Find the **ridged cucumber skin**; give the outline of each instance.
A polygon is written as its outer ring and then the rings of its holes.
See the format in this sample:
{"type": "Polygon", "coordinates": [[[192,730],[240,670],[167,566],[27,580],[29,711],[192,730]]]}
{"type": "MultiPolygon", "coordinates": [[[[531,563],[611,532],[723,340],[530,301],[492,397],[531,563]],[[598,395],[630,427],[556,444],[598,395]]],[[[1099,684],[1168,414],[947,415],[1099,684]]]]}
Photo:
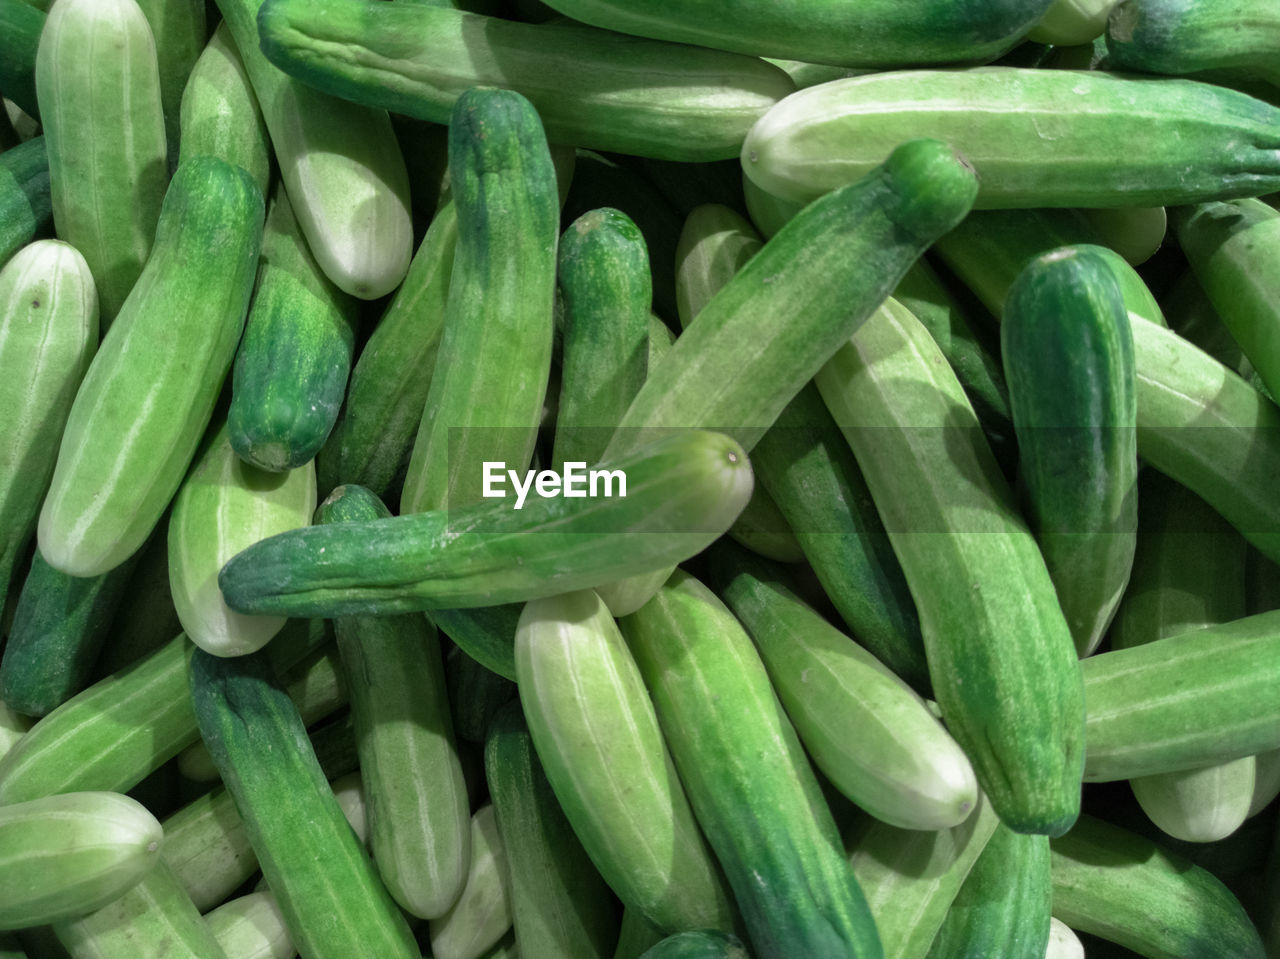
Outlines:
{"type": "Polygon", "coordinates": [[[404,278],[412,255],[412,229],[408,174],[387,114],[323,94],[289,77],[271,64],[261,52],[256,19],[261,0],[217,0],[217,5],[229,27],[258,100],[285,188],[292,200],[309,249],[324,272],[342,291],[362,299],[375,299],[393,291],[404,278]]]}
{"type": "MultiPolygon", "coordinates": [[[[434,627],[421,615],[409,614],[399,617],[338,618],[335,622],[338,646],[348,683],[360,746],[360,765],[372,829],[371,852],[390,894],[409,913],[427,919],[441,916],[460,895],[466,880],[470,849],[470,811],[451,718],[442,657],[434,627]]],[[[376,496],[358,486],[341,486],[321,506],[316,517],[319,524],[354,522],[391,515],[376,496]]]]}
{"type": "Polygon", "coordinates": [[[928,959],[981,959],[998,956],[1004,959],[1045,959],[1050,930],[1052,887],[1050,876],[1050,847],[1048,837],[1020,835],[999,823],[957,894],[928,953],[928,959]]]}
{"type": "Polygon", "coordinates": [[[1209,872],[1128,831],[1089,816],[1082,816],[1075,830],[1051,842],[1053,914],[1075,930],[1099,936],[1152,959],[1207,959],[1225,956],[1259,959],[1266,954],[1257,931],[1237,899],[1209,872]]]}
{"type": "Polygon", "coordinates": [[[228,416],[231,444],[240,458],[259,469],[277,472],[299,469],[313,460],[331,432],[341,407],[351,366],[356,330],[356,300],[339,290],[319,269],[302,235],[285,189],[277,188],[266,219],[255,291],[233,367],[231,400],[228,416]]]}
{"type": "Polygon", "coordinates": [[[741,625],[709,589],[679,569],[645,606],[619,623],[653,699],[659,722],[696,816],[729,881],[755,953],[763,959],[809,955],[868,958],[885,956],[872,915],[843,853],[834,822],[797,737],[774,692],[764,666],[741,625]]]}
{"type": "Polygon", "coordinates": [[[201,154],[209,154],[242,167],[251,175],[264,197],[268,195],[271,166],[271,150],[261,112],[241,56],[224,21],[217,28],[192,68],[182,93],[180,116],[179,162],[201,154]]]}
{"type": "Polygon", "coordinates": [[[695,1],[623,3],[611,0],[551,0],[550,6],[571,18],[622,33],[737,51],[751,55],[801,59],[809,62],[850,66],[890,66],[988,59],[1006,51],[1030,28],[1049,5],[1049,0],[950,3],[939,0],[919,5],[907,16],[893,2],[865,3],[855,7],[805,0],[774,4],[741,1],[724,10],[713,10],[695,1]]]}
{"type": "Polygon", "coordinates": [[[98,287],[104,329],[117,315],[141,274],[152,250],[169,174],[155,45],[146,18],[134,0],[65,0],[49,13],[36,58],[36,85],[49,160],[52,202],[58,236],[74,246],[86,258],[98,287]]]}
{"type": "Polygon", "coordinates": [[[181,100],[191,72],[206,45],[208,34],[205,3],[201,0],[136,0],[150,26],[155,44],[161,101],[170,155],[176,165],[179,145],[181,100]]]}
{"type": "Polygon", "coordinates": [[[735,930],[736,912],[718,865],[700,832],[670,756],[640,672],[609,610],[594,592],[587,590],[526,603],[516,635],[516,663],[521,705],[543,769],[572,828],[601,875],[626,906],[664,930],[708,929],[735,930]]]}
{"type": "Polygon", "coordinates": [[[416,959],[419,954],[407,923],[387,891],[329,789],[297,711],[263,652],[223,660],[197,649],[190,662],[191,697],[201,733],[246,824],[248,834],[270,888],[277,897],[293,939],[301,953],[323,959],[369,954],[416,959]]]}
{"type": "Polygon", "coordinates": [[[114,792],[86,791],[0,806],[0,929],[13,929],[50,923],[94,911],[121,895],[157,865],[163,832],[156,818],[136,801],[114,792]]]}
{"type": "Polygon", "coordinates": [[[733,936],[718,932],[697,930],[678,933],[664,939],[642,954],[641,959],[747,959],[747,954],[741,941],[733,936]]]}
{"type": "Polygon", "coordinates": [[[45,12],[22,0],[0,0],[0,75],[0,88],[8,99],[17,104],[22,110],[35,119],[40,118],[35,85],[35,67],[39,39],[46,21],[45,12]]]}
{"type": "Polygon", "coordinates": [[[317,503],[314,469],[310,463],[284,473],[268,473],[243,462],[231,445],[226,423],[215,432],[176,496],[168,527],[170,582],[174,605],[186,635],[199,647],[218,656],[235,656],[253,652],[268,643],[285,624],[284,617],[249,617],[236,612],[225,605],[216,580],[223,563],[248,545],[272,535],[308,525],[317,503]]]}
{"type": "Polygon", "coordinates": [[[227,901],[204,916],[204,920],[228,959],[293,959],[297,954],[275,897],[268,891],[250,893],[227,901]]]}
{"type": "Polygon", "coordinates": [[[397,481],[407,466],[435,370],[450,283],[457,233],[457,214],[453,202],[446,202],[432,219],[403,282],[363,348],[351,371],[344,404],[331,433],[317,456],[317,471],[320,491],[326,495],[340,484],[362,485],[381,498],[398,499],[397,481]]]}
{"type": "Polygon", "coordinates": [[[637,446],[654,427],[694,427],[724,430],[750,450],[788,402],[891,291],[905,271],[937,237],[951,228],[968,212],[977,188],[971,169],[948,148],[933,140],[918,140],[900,146],[886,162],[857,183],[827,195],[798,214],[707,303],[661,365],[653,370],[622,420],[606,454],[637,446]]]}
{"type": "Polygon", "coordinates": [[[507,854],[499,832],[493,805],[485,804],[473,814],[470,824],[472,853],[465,887],[459,898],[444,915],[430,921],[429,930],[432,955],[437,959],[476,959],[501,940],[511,927],[511,890],[507,854]]]}
{"type": "Polygon", "coordinates": [[[1137,81],[1122,75],[1091,71],[1044,70],[1009,67],[982,67],[956,70],[898,71],[840,80],[796,93],[762,116],[745,140],[741,156],[746,173],[771,194],[802,203],[863,177],[901,142],[926,134],[947,143],[974,165],[981,181],[975,209],[1176,205],[1265,194],[1280,189],[1280,108],[1231,89],[1190,80],[1137,81]]]}
{"type": "Polygon", "coordinates": [[[7,593],[12,572],[36,529],[41,502],[49,486],[56,460],[56,450],[78,389],[98,343],[98,306],[94,282],[85,261],[73,247],[59,241],[38,241],[25,247],[0,270],[0,368],[8,371],[0,382],[0,416],[5,424],[6,442],[0,446],[0,596],[7,593]]]}
{"type": "Polygon", "coordinates": [[[1063,248],[1034,259],[1011,286],[1001,327],[1002,354],[1019,454],[1019,479],[1028,516],[1079,655],[1086,656],[1100,645],[1131,575],[1138,525],[1135,361],[1132,337],[1123,297],[1109,264],[1086,247],[1063,248]]]}
{"type": "Polygon", "coordinates": [[[739,444],[721,434],[690,430],[659,439],[636,453],[603,464],[627,475],[627,497],[537,499],[518,512],[503,499],[464,508],[330,527],[313,527],[272,537],[235,556],[220,573],[220,585],[229,604],[241,612],[304,615],[304,610],[322,610],[324,617],[492,606],[582,589],[681,561],[703,549],[728,528],[751,494],[751,468],[739,444]]]}
{"type": "Polygon", "coordinates": [[[496,713],[488,731],[484,751],[485,773],[490,789],[495,817],[509,866],[511,915],[521,954],[549,959],[609,959],[617,934],[617,919],[611,893],[579,842],[546,777],[521,712],[521,705],[513,700],[496,713]]]}
{"type": "Polygon", "coordinates": [[[0,267],[14,254],[52,226],[52,208],[46,140],[42,135],[3,151],[0,155],[0,267]]]}
{"type": "Polygon", "coordinates": [[[1080,775],[1084,754],[1084,699],[1075,647],[1039,549],[995,461],[959,383],[925,328],[891,298],[815,377],[820,391],[856,456],[916,602],[933,689],[949,730],[971,759],[980,784],[1003,821],[1014,831],[1058,835],[1070,828],[1080,808],[1080,775]]]}
{"type": "Polygon", "coordinates": [[[437,361],[408,468],[401,500],[401,513],[463,507],[482,500],[482,461],[504,461],[507,469],[525,470],[532,455],[550,373],[553,336],[559,206],[555,174],[538,114],[528,100],[513,92],[487,88],[470,90],[458,99],[450,120],[449,151],[452,196],[458,219],[455,253],[437,361]]]}
{"type": "Polygon", "coordinates": [[[1274,3],[1259,3],[1246,0],[1140,0],[1127,0],[1112,9],[1106,31],[1106,69],[1180,75],[1209,71],[1224,71],[1238,77],[1280,82],[1280,74],[1275,65],[1274,51],[1280,40],[1280,11],[1274,3]]]}
{"type": "Polygon", "coordinates": [[[789,717],[813,761],[842,793],[879,820],[906,829],[936,830],[954,827],[971,815],[978,799],[977,783],[969,760],[915,692],[871,655],[802,602],[781,579],[775,567],[723,543],[712,554],[712,574],[721,595],[750,634],[789,717]]]}
{"type": "Polygon", "coordinates": [[[259,19],[263,50],[275,65],[328,93],[438,123],[447,122],[455,100],[469,87],[490,86],[516,90],[532,100],[544,122],[550,139],[587,148],[687,162],[727,159],[735,156],[753,121],[795,88],[786,74],[761,60],[721,51],[637,39],[569,23],[525,24],[433,5],[265,0],[259,19]],[[572,73],[562,70],[566,56],[576,64],[572,73]]]}
{"type": "Polygon", "coordinates": [[[52,931],[72,959],[165,959],[177,955],[194,959],[227,959],[217,940],[167,865],[161,860],[143,879],[122,895],[89,915],[55,924],[52,931]]]}
{"type": "Polygon", "coordinates": [[[42,508],[38,534],[41,551],[51,566],[73,575],[94,576],[119,565],[143,544],[179,486],[207,425],[242,331],[257,262],[264,201],[246,172],[206,155],[182,164],[169,187],[150,259],[90,365],[69,414],[49,493],[42,508]]]}

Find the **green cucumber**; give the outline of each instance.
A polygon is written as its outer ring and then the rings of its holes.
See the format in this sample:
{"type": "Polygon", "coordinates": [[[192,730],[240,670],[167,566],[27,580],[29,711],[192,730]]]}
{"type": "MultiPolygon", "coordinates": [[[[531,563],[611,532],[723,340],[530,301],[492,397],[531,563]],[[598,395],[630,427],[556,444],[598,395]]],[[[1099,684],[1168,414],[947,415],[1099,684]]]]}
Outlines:
{"type": "Polygon", "coordinates": [[[202,154],[210,154],[242,167],[250,173],[265,198],[269,186],[271,153],[261,112],[242,59],[227,25],[224,21],[218,27],[191,70],[182,95],[180,129],[180,161],[202,154]]]}
{"type": "Polygon", "coordinates": [[[151,258],[91,363],[71,410],[39,525],[39,548],[51,566],[73,575],[96,575],[119,565],[143,544],[179,486],[209,420],[242,330],[256,266],[264,203],[247,172],[204,155],[180,166],[168,191],[151,258]]]}
{"type": "Polygon", "coordinates": [[[277,901],[269,891],[254,892],[229,900],[206,914],[204,920],[228,959],[293,959],[297,954],[277,901]]]}
{"type": "Polygon", "coordinates": [[[1054,0],[1027,35],[1030,40],[1057,46],[1075,46],[1090,43],[1105,33],[1108,15],[1119,0],[1054,0]]]}
{"type": "Polygon", "coordinates": [[[80,792],[0,806],[0,925],[0,929],[12,929],[45,924],[92,912],[121,895],[157,865],[162,834],[160,823],[137,801],[113,792],[80,792]]]}
{"type": "Polygon", "coordinates": [[[31,719],[8,706],[0,698],[0,760],[23,737],[30,728],[32,723],[31,719]]]}
{"type": "Polygon", "coordinates": [[[646,950],[659,943],[665,937],[665,933],[646,919],[636,910],[624,907],[617,944],[612,959],[639,959],[646,950]]]}
{"type": "Polygon", "coordinates": [[[727,533],[732,539],[761,556],[780,562],[795,563],[804,561],[805,557],[802,547],[787,522],[779,507],[762,485],[757,485],[753,489],[751,498],[727,533]]]}
{"type": "Polygon", "coordinates": [[[228,422],[232,447],[243,460],[263,470],[282,472],[302,467],[313,459],[333,429],[345,391],[355,342],[355,301],[332,284],[318,268],[300,231],[290,200],[283,188],[278,188],[271,202],[264,231],[256,288],[234,364],[228,422]]]}
{"type": "Polygon", "coordinates": [[[57,448],[75,396],[98,342],[98,311],[95,287],[87,265],[73,247],[59,241],[38,241],[25,247],[0,270],[0,368],[11,372],[0,381],[0,417],[6,425],[6,441],[0,449],[0,596],[7,594],[15,565],[20,562],[32,535],[54,469],[57,448]]]}
{"type": "Polygon", "coordinates": [[[1273,53],[1280,36],[1280,12],[1274,4],[1234,0],[1126,0],[1113,9],[1106,29],[1107,70],[1182,75],[1214,70],[1238,78],[1256,78],[1276,85],[1280,80],[1273,53]]]}
{"type": "Polygon", "coordinates": [[[1001,330],[1002,353],[1019,450],[1019,482],[1025,494],[1028,517],[1079,654],[1085,657],[1100,645],[1128,582],[1133,561],[1137,527],[1136,391],[1133,342],[1122,294],[1109,264],[1086,247],[1068,247],[1039,256],[1023,271],[1010,289],[1001,330]]]}
{"type": "Polygon", "coordinates": [[[103,328],[117,316],[150,257],[168,181],[165,132],[155,47],[150,27],[137,3],[126,0],[64,0],[49,12],[36,60],[36,87],[48,153],[54,219],[59,237],[73,245],[85,257],[99,290],[103,328]]]}
{"type": "Polygon", "coordinates": [[[22,0],[0,0],[0,53],[0,91],[32,117],[39,118],[35,78],[36,61],[39,39],[46,22],[45,13],[22,0]]]}
{"type": "Polygon", "coordinates": [[[783,199],[764,190],[744,171],[741,178],[743,193],[749,217],[764,238],[771,238],[805,206],[805,204],[783,199]]]}
{"type": "Polygon", "coordinates": [[[1165,207],[1122,207],[1084,210],[1084,215],[1103,238],[1103,244],[1121,254],[1129,264],[1136,267],[1147,261],[1160,249],[1167,234],[1168,218],[1165,207]]]}
{"type": "Polygon", "coordinates": [[[262,651],[224,660],[198,649],[189,661],[192,700],[201,733],[242,816],[270,889],[277,896],[291,935],[300,952],[318,959],[371,954],[386,958],[419,955],[407,923],[386,890],[329,789],[295,708],[262,651]]]}
{"type": "Polygon", "coordinates": [[[490,947],[499,942],[511,927],[511,892],[507,856],[498,828],[493,806],[486,803],[471,816],[471,857],[466,883],[460,897],[444,915],[429,922],[431,952],[435,959],[480,959],[490,947]]]}
{"type": "Polygon", "coordinates": [[[538,114],[524,97],[508,91],[475,88],[458,99],[450,126],[449,149],[452,194],[458,217],[458,237],[435,374],[432,378],[401,498],[401,513],[468,506],[482,499],[483,461],[504,462],[504,469],[525,470],[532,454],[550,372],[554,323],[555,273],[559,207],[555,175],[538,114]]]}
{"type": "MultiPolygon", "coordinates": [[[[356,617],[336,619],[335,629],[360,744],[360,765],[372,829],[371,852],[384,883],[396,901],[412,915],[430,919],[442,915],[459,896],[466,881],[470,833],[466,788],[453,734],[440,646],[433,626],[419,614],[396,617],[356,617]]],[[[390,516],[383,503],[362,487],[341,486],[324,501],[317,514],[317,522],[337,524],[390,516]]]]}
{"type": "Polygon", "coordinates": [[[143,658],[165,644],[182,629],[172,599],[169,580],[167,532],[168,520],[163,517],[155,533],[141,551],[125,589],[129,601],[118,608],[111,622],[109,635],[95,663],[93,677],[96,681],[122,669],[143,658]]]}
{"type": "Polygon", "coordinates": [[[726,602],[746,628],[766,666],[775,689],[810,756],[837,789],[864,810],[886,823],[908,829],[939,830],[956,826],[972,813],[979,793],[970,762],[916,693],[870,654],[808,607],[782,582],[773,566],[722,543],[712,555],[712,573],[726,602]]]}
{"type": "Polygon", "coordinates": [[[516,687],[512,681],[483,666],[460,646],[455,646],[446,656],[446,674],[453,725],[458,738],[471,743],[482,744],[490,721],[498,709],[516,695],[516,687]]]}
{"type": "Polygon", "coordinates": [[[747,959],[747,954],[740,940],[733,936],[713,931],[699,931],[683,932],[667,937],[642,954],[641,959],[747,959]]]}
{"type": "Polygon", "coordinates": [[[798,740],[777,699],[764,666],[741,625],[705,586],[678,569],[652,599],[620,624],[653,699],[659,722],[698,820],[726,874],[756,954],[763,959],[809,955],[870,959],[884,955],[871,912],[844,856],[834,821],[798,740]]]}
{"type": "Polygon", "coordinates": [[[14,254],[50,228],[52,223],[52,207],[46,140],[40,135],[0,153],[0,267],[14,254]]]}
{"type": "Polygon", "coordinates": [[[763,61],[730,53],[630,38],[569,23],[525,24],[427,4],[293,0],[265,0],[259,20],[264,52],[277,66],[327,93],[438,123],[447,122],[455,100],[469,87],[492,86],[515,90],[532,99],[553,141],[589,148],[681,161],[721,160],[734,156],[753,121],[795,88],[786,74],[763,61]],[[567,57],[576,65],[571,72],[559,66],[567,57]]]}
{"type": "Polygon", "coordinates": [[[786,72],[798,89],[803,89],[833,80],[859,75],[874,71],[867,69],[843,67],[792,59],[786,59],[774,57],[764,57],[764,59],[786,72]]]}
{"type": "Polygon", "coordinates": [[[227,423],[214,433],[177,494],[168,528],[170,580],[174,604],[186,635],[199,647],[220,656],[242,655],[263,647],[285,625],[284,617],[246,617],[227,607],[217,586],[217,576],[221,566],[241,549],[273,534],[308,525],[316,504],[315,472],[310,463],[284,473],[267,473],[242,461],[233,448],[227,423]]]}
{"type": "Polygon", "coordinates": [[[155,45],[161,102],[170,154],[176,165],[180,140],[180,110],[183,93],[195,64],[205,47],[208,35],[205,3],[201,0],[136,0],[150,26],[155,45]]]}
{"type": "Polygon", "coordinates": [[[325,617],[363,613],[379,614],[511,603],[593,586],[680,561],[699,552],[726,529],[744,506],[751,489],[750,466],[740,446],[724,435],[694,430],[666,436],[635,453],[603,464],[627,476],[627,497],[541,498],[515,511],[506,501],[358,523],[290,531],[258,543],[234,557],[220,573],[220,585],[230,606],[240,612],[303,615],[303,610],[322,610],[325,617]]]}
{"type": "MultiPolygon", "coordinates": [[[[523,603],[515,602],[461,609],[431,609],[427,617],[454,643],[483,668],[511,682],[515,680],[514,638],[523,603]]],[[[478,740],[483,742],[483,729],[478,740]]]]}
{"type": "Polygon", "coordinates": [[[606,605],[590,590],[536,600],[525,605],[516,635],[516,662],[521,704],[542,766],[570,825],[603,878],[626,905],[660,928],[673,933],[688,929],[734,929],[736,915],[722,876],[701,834],[676,773],[641,675],[606,605]]]}
{"type": "Polygon", "coordinates": [[[1143,81],[1095,71],[1044,70],[1009,67],[982,67],[959,70],[904,70],[839,80],[795,93],[760,118],[747,136],[740,155],[747,174],[769,193],[802,203],[865,176],[901,142],[925,135],[943,140],[974,165],[981,181],[975,208],[1156,206],[1260,195],[1280,189],[1280,108],[1233,90],[1191,80],[1143,81]]]}
{"type": "Polygon", "coordinates": [[[1074,644],[1039,548],[1021,515],[960,386],[927,330],[891,298],[822,369],[815,382],[856,456],[916,602],[934,692],[949,730],[973,762],[979,783],[1002,820],[1015,831],[1056,835],[1067,831],[1080,809],[1080,770],[1084,756],[1084,701],[1074,644]]]}

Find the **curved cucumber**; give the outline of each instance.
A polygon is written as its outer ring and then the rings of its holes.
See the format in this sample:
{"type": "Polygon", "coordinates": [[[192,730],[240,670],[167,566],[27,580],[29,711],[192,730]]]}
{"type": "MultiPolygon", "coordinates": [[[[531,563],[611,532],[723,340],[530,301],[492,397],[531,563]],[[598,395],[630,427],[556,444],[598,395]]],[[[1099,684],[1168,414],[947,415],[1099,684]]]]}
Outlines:
{"type": "Polygon", "coordinates": [[[1280,82],[1273,52],[1280,41],[1280,10],[1272,3],[1259,3],[1248,0],[1126,0],[1112,10],[1106,31],[1107,69],[1178,75],[1221,70],[1233,76],[1260,79],[1274,84],[1280,82]]]}
{"type": "Polygon", "coordinates": [[[0,266],[6,263],[13,254],[33,241],[37,235],[47,230],[52,222],[52,207],[46,139],[39,135],[23,143],[4,150],[0,155],[0,266]]]}

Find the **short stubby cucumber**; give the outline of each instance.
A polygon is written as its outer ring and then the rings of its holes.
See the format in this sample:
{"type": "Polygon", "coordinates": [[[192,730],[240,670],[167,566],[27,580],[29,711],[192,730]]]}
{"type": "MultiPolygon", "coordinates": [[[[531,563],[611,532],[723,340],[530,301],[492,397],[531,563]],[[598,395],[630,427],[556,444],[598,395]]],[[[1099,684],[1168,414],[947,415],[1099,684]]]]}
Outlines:
{"type": "Polygon", "coordinates": [[[264,212],[262,196],[247,173],[211,156],[200,156],[180,166],[167,193],[151,258],[92,361],[69,415],[49,493],[38,524],[41,552],[52,566],[73,575],[93,576],[119,565],[143,544],[180,484],[207,425],[241,334],[256,269],[264,212]]]}
{"type": "Polygon", "coordinates": [[[902,141],[925,135],[945,141],[974,164],[981,182],[975,208],[1151,206],[1260,195],[1280,189],[1280,108],[1233,90],[1191,80],[1143,79],[1099,72],[984,67],[959,70],[899,71],[840,80],[798,92],[774,107],[753,127],[740,153],[745,171],[768,193],[803,203],[865,175],[902,141]]]}

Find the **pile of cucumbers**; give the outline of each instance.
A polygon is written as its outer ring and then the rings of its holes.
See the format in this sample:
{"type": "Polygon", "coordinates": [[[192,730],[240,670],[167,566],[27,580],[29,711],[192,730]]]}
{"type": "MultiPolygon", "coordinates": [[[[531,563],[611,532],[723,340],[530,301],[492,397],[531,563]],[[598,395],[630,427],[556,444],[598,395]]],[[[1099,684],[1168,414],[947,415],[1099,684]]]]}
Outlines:
{"type": "Polygon", "coordinates": [[[1280,0],[0,0],[0,942],[0,959],[1012,959],[1280,958],[1280,0]]]}

